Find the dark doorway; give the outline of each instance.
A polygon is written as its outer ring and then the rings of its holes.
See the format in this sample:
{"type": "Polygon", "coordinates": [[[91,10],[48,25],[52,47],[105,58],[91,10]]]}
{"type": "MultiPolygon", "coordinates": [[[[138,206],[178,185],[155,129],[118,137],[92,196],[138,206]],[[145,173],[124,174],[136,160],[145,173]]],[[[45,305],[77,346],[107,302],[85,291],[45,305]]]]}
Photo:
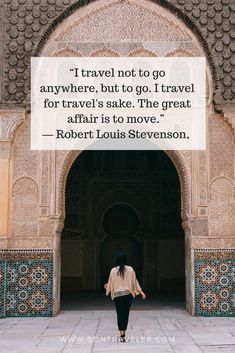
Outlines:
{"type": "Polygon", "coordinates": [[[135,237],[139,228],[139,217],[137,211],[129,204],[122,203],[118,202],[113,204],[104,212],[103,219],[103,226],[105,237],[101,244],[100,250],[101,278],[101,282],[102,284],[106,283],[110,270],[114,265],[115,258],[118,251],[123,251],[126,255],[128,260],[128,264],[134,268],[139,279],[141,275],[142,265],[142,251],[140,242],[135,237]]]}
{"type": "Polygon", "coordinates": [[[97,292],[103,290],[103,285],[107,280],[110,269],[115,263],[115,255],[118,250],[126,251],[130,264],[134,267],[140,282],[146,292],[165,296],[178,295],[184,296],[185,289],[184,250],[184,234],[181,225],[180,185],[176,169],[167,154],[161,151],[83,151],[74,162],[68,174],[66,189],[66,216],[64,228],[62,234],[62,265],[61,292],[63,301],[63,293],[72,293],[97,292]]]}

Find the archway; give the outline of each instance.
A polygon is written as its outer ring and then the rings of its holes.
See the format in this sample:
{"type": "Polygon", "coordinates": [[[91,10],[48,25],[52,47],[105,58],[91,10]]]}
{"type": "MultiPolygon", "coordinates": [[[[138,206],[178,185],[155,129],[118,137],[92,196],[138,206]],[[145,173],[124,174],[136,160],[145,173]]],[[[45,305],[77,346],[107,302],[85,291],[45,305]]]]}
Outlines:
{"type": "Polygon", "coordinates": [[[62,232],[62,290],[79,295],[89,291],[96,292],[102,291],[111,267],[115,264],[115,253],[121,250],[127,253],[130,265],[134,267],[141,284],[149,294],[180,295],[184,296],[185,291],[184,258],[184,234],[181,224],[181,198],[179,177],[170,158],[163,151],[83,151],[74,161],[69,171],[66,186],[65,204],[66,214],[64,228],[62,232]]]}
{"type": "MultiPolygon", "coordinates": [[[[206,51],[202,49],[202,44],[190,29],[175,15],[169,10],[152,2],[143,0],[139,1],[135,0],[121,2],[117,0],[99,0],[78,9],[74,7],[67,15],[71,14],[68,19],[59,21],[53,32],[49,31],[43,39],[41,43],[46,45],[40,51],[40,56],[171,56],[206,56],[206,51]],[[142,16],[136,21],[139,12],[142,16]],[[95,22],[97,30],[93,31],[95,22]]],[[[208,165],[207,154],[188,151],[166,151],[176,169],[179,177],[181,189],[181,219],[185,231],[186,287],[186,298],[187,310],[194,315],[195,310],[194,295],[194,267],[193,250],[194,246],[192,236],[202,232],[208,234],[208,216],[206,204],[198,195],[206,192],[208,180],[204,177],[208,171],[208,165]],[[204,174],[200,171],[204,167],[204,174]]],[[[53,188],[51,196],[51,214],[50,221],[52,225],[54,258],[54,314],[60,310],[60,267],[61,232],[64,226],[65,214],[65,190],[67,177],[71,166],[81,151],[57,151],[49,155],[50,165],[50,181],[53,188]]],[[[210,69],[208,65],[207,70],[207,100],[209,117],[212,99],[212,81],[210,69]]],[[[96,251],[90,247],[90,253],[96,251]]]]}

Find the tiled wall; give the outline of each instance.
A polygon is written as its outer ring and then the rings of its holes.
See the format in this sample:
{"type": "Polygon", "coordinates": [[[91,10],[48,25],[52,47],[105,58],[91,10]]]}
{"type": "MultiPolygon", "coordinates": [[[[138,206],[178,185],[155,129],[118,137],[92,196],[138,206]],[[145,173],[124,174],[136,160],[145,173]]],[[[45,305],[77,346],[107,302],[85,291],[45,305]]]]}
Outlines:
{"type": "MultiPolygon", "coordinates": [[[[52,316],[53,312],[53,252],[50,250],[4,250],[0,252],[0,317],[27,316],[52,316]]],[[[195,291],[195,314],[199,316],[235,316],[235,249],[202,249],[194,251],[195,291]]]]}
{"type": "Polygon", "coordinates": [[[53,255],[52,251],[38,250],[6,250],[4,251],[0,251],[0,280],[1,284],[0,293],[0,317],[25,316],[52,316],[52,311],[53,275],[53,255]]]}
{"type": "Polygon", "coordinates": [[[235,316],[235,249],[219,249],[217,250],[209,249],[194,250],[195,278],[195,314],[199,316],[235,316]]]}
{"type": "Polygon", "coordinates": [[[4,282],[5,278],[4,274],[5,270],[5,263],[4,261],[0,261],[0,318],[4,316],[4,287],[5,289],[4,282]]]}

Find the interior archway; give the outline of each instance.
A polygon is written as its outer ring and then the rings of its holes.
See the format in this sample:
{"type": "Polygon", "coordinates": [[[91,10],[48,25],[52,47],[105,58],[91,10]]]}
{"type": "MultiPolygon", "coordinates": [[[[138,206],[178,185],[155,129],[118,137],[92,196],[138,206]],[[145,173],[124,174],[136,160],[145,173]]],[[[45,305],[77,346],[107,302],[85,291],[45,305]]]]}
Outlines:
{"type": "Polygon", "coordinates": [[[141,277],[142,263],[142,251],[140,241],[136,238],[140,225],[140,216],[138,210],[135,209],[131,203],[120,202],[118,196],[114,195],[114,199],[116,199],[104,212],[102,219],[103,230],[105,234],[105,237],[101,243],[100,252],[100,279],[102,284],[106,283],[110,270],[114,265],[114,260],[116,256],[117,252],[121,251],[125,253],[128,260],[128,264],[134,268],[138,277],[141,277]]]}
{"type": "Polygon", "coordinates": [[[125,251],[129,259],[129,264],[134,267],[141,284],[148,294],[154,298],[160,295],[169,296],[181,295],[183,300],[185,291],[184,264],[184,234],[181,224],[181,198],[179,178],[171,159],[162,151],[83,151],[75,160],[72,165],[67,178],[65,203],[66,215],[64,227],[62,234],[62,306],[64,293],[76,294],[77,298],[86,292],[101,293],[111,267],[115,265],[115,255],[117,251],[125,251]]]}

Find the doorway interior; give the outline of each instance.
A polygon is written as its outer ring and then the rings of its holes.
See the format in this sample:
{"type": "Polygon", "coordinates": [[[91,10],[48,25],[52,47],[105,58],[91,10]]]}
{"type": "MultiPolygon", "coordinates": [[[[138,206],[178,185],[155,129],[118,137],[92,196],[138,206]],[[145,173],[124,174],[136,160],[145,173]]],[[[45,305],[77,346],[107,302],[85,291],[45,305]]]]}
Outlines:
{"type": "Polygon", "coordinates": [[[151,300],[148,302],[169,304],[175,302],[177,297],[181,303],[185,303],[185,259],[184,234],[181,224],[181,203],[179,178],[174,165],[165,152],[161,151],[83,151],[75,160],[69,172],[66,185],[66,215],[61,244],[61,308],[90,307],[94,303],[103,307],[107,302],[104,293],[103,285],[107,281],[110,269],[115,265],[115,254],[119,251],[126,251],[129,265],[133,266],[141,285],[151,300]]]}

